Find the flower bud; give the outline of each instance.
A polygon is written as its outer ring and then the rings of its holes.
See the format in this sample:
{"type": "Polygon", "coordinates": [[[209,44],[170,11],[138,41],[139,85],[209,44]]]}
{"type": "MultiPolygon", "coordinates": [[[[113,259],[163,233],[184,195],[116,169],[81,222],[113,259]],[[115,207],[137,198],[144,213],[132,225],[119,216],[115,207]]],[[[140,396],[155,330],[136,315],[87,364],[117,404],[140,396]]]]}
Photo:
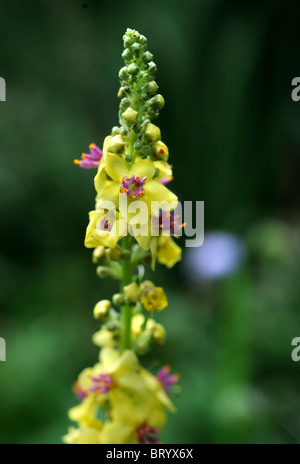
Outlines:
{"type": "Polygon", "coordinates": [[[110,152],[115,153],[119,153],[123,150],[124,146],[124,142],[121,135],[120,134],[118,135],[113,136],[108,143],[107,150],[110,152]]]}
{"type": "Polygon", "coordinates": [[[122,54],[123,59],[128,61],[129,60],[132,58],[132,54],[130,50],[131,49],[126,48],[122,54]]]}
{"type": "Polygon", "coordinates": [[[167,162],[169,155],[168,147],[161,141],[157,141],[154,145],[154,147],[156,158],[167,162]]]}
{"type": "Polygon", "coordinates": [[[138,114],[139,113],[130,107],[128,107],[126,111],[122,114],[122,117],[130,124],[134,124],[136,121],[138,114]]]}
{"type": "Polygon", "coordinates": [[[131,258],[131,254],[129,250],[123,250],[122,255],[123,260],[125,261],[129,261],[131,258]]]}
{"type": "Polygon", "coordinates": [[[152,334],[150,330],[146,330],[137,336],[135,343],[135,348],[138,354],[141,355],[145,354],[149,351],[150,347],[151,339],[152,334]]]}
{"type": "Polygon", "coordinates": [[[119,77],[120,79],[124,79],[125,80],[129,78],[128,68],[126,66],[122,68],[121,69],[119,73],[119,77]]]}
{"type": "Polygon", "coordinates": [[[166,337],[166,333],[165,329],[161,324],[155,323],[152,329],[152,341],[158,344],[163,344],[165,341],[166,337]]]}
{"type": "Polygon", "coordinates": [[[104,278],[108,277],[111,273],[111,269],[109,267],[105,266],[98,266],[96,270],[96,272],[99,278],[104,278]]]}
{"type": "Polygon", "coordinates": [[[138,43],[134,43],[131,48],[132,48],[132,50],[136,55],[140,53],[141,49],[141,45],[138,43]]]}
{"type": "Polygon", "coordinates": [[[164,106],[164,97],[163,99],[162,95],[159,94],[149,100],[149,104],[152,108],[161,110],[164,106]]]}
{"type": "Polygon", "coordinates": [[[151,60],[148,64],[148,69],[149,73],[154,74],[155,74],[155,73],[157,69],[156,64],[152,61],[151,60]]]}
{"type": "Polygon", "coordinates": [[[147,45],[147,39],[144,35],[140,35],[139,43],[142,45],[147,45]]]}
{"type": "Polygon", "coordinates": [[[112,129],[112,135],[114,136],[120,134],[121,130],[120,127],[116,126],[115,125],[112,129]]]}
{"type": "Polygon", "coordinates": [[[125,302],[124,296],[123,295],[118,293],[119,294],[114,294],[112,300],[114,305],[118,306],[122,306],[125,302]]]}
{"type": "Polygon", "coordinates": [[[102,300],[98,302],[94,308],[94,312],[93,312],[95,320],[96,319],[100,319],[107,315],[111,307],[111,302],[108,300],[102,300]]]}
{"type": "Polygon", "coordinates": [[[120,130],[120,132],[122,136],[126,136],[128,132],[126,128],[123,126],[122,126],[120,130]]]}
{"type": "Polygon", "coordinates": [[[131,46],[134,42],[132,38],[127,36],[126,34],[124,37],[124,47],[126,47],[126,48],[131,46]]]}
{"type": "Polygon", "coordinates": [[[159,127],[158,127],[151,123],[148,123],[146,128],[145,135],[147,139],[154,143],[160,140],[161,140],[161,133],[159,127]]]}
{"type": "Polygon", "coordinates": [[[120,107],[122,110],[126,110],[129,106],[130,105],[130,101],[129,98],[124,98],[121,100],[120,107]]]}
{"type": "Polygon", "coordinates": [[[153,57],[153,55],[148,51],[147,51],[143,54],[142,58],[143,62],[147,64],[148,63],[152,61],[153,57]]]}
{"type": "Polygon", "coordinates": [[[128,67],[128,71],[131,75],[135,75],[137,74],[139,70],[138,66],[134,63],[131,63],[128,67]]]}
{"type": "Polygon", "coordinates": [[[111,248],[107,249],[106,254],[107,252],[108,257],[113,261],[119,261],[121,258],[122,254],[122,250],[120,248],[116,247],[115,248],[111,248]]]}
{"type": "Polygon", "coordinates": [[[98,264],[102,263],[107,261],[107,257],[105,247],[103,246],[98,246],[98,247],[94,249],[92,259],[93,263],[98,264]]]}
{"type": "Polygon", "coordinates": [[[141,132],[142,126],[139,124],[135,124],[132,129],[133,129],[133,131],[137,134],[139,134],[141,132]]]}
{"type": "Polygon", "coordinates": [[[141,151],[142,155],[144,155],[148,157],[148,156],[152,156],[154,153],[154,149],[153,145],[149,143],[150,144],[147,144],[143,145],[141,151]]]}
{"type": "Polygon", "coordinates": [[[154,80],[152,81],[147,85],[146,90],[152,95],[156,94],[156,93],[158,89],[158,85],[154,80]]]}
{"type": "Polygon", "coordinates": [[[117,95],[119,99],[120,98],[123,98],[127,96],[126,92],[124,88],[125,87],[120,87],[120,88],[117,95]]]}
{"type": "Polygon", "coordinates": [[[142,293],[142,289],[141,291],[139,287],[135,282],[124,287],[123,289],[125,297],[126,300],[131,303],[136,303],[137,301],[140,297],[142,293]]]}
{"type": "Polygon", "coordinates": [[[125,160],[127,163],[131,163],[132,161],[132,156],[130,155],[126,155],[125,160]]]}

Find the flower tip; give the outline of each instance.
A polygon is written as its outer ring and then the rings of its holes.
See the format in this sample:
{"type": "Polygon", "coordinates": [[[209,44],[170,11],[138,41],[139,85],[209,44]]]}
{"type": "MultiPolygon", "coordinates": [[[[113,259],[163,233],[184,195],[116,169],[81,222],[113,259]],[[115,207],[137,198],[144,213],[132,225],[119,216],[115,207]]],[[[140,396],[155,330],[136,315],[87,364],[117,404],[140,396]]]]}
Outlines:
{"type": "Polygon", "coordinates": [[[95,143],[91,143],[89,146],[89,149],[91,149],[95,147],[96,146],[95,143]]]}
{"type": "Polygon", "coordinates": [[[74,164],[79,165],[81,164],[81,161],[76,159],[72,162],[74,162],[74,164]]]}

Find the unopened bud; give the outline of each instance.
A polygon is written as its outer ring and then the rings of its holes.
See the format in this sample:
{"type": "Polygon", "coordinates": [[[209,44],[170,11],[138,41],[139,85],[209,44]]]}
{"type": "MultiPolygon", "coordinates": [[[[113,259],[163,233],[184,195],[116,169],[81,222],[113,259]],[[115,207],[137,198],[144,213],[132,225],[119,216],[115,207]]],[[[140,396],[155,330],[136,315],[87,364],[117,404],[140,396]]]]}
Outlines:
{"type": "Polygon", "coordinates": [[[121,258],[122,254],[122,250],[120,248],[116,247],[115,248],[111,248],[107,249],[106,254],[107,252],[108,257],[113,261],[119,261],[121,258]]]}
{"type": "Polygon", "coordinates": [[[118,153],[122,151],[124,147],[124,142],[121,135],[120,134],[113,137],[109,140],[107,148],[109,152],[116,153],[118,153]]]}
{"type": "Polygon", "coordinates": [[[107,259],[107,257],[105,247],[101,246],[98,246],[98,247],[94,249],[93,254],[93,259],[92,257],[93,263],[98,264],[105,262],[107,259]]]}
{"type": "Polygon", "coordinates": [[[121,130],[120,127],[116,126],[115,125],[112,129],[112,135],[114,136],[120,134],[121,130]]]}
{"type": "Polygon", "coordinates": [[[123,295],[118,293],[119,294],[114,294],[112,300],[114,305],[118,306],[122,306],[125,302],[124,296],[123,295]]]}
{"type": "Polygon", "coordinates": [[[132,54],[130,50],[131,49],[126,48],[122,54],[123,59],[126,60],[130,60],[132,58],[132,54]]]}
{"type": "Polygon", "coordinates": [[[157,141],[154,145],[155,152],[156,158],[165,161],[167,161],[169,156],[169,151],[167,146],[161,141],[157,141]]]}
{"type": "Polygon", "coordinates": [[[161,324],[155,323],[152,329],[152,341],[158,344],[163,344],[165,341],[166,337],[166,333],[165,329],[161,324]]]}
{"type": "Polygon", "coordinates": [[[126,155],[125,160],[127,163],[131,163],[132,161],[132,156],[130,155],[126,155]]]}
{"type": "Polygon", "coordinates": [[[117,98],[123,98],[127,96],[126,92],[124,88],[125,87],[121,87],[118,92],[117,96],[119,97],[117,98]]]}
{"type": "Polygon", "coordinates": [[[125,79],[125,80],[129,78],[128,68],[126,66],[122,68],[121,69],[119,73],[119,78],[121,79],[125,79]]]}
{"type": "Polygon", "coordinates": [[[161,94],[156,95],[156,96],[149,100],[149,104],[152,108],[161,110],[164,106],[164,99],[161,94]]]}
{"type": "Polygon", "coordinates": [[[124,287],[123,289],[125,297],[126,300],[131,303],[136,303],[142,293],[142,291],[136,283],[134,282],[124,287]]]}
{"type": "Polygon", "coordinates": [[[95,320],[96,319],[100,319],[107,315],[107,314],[111,307],[111,302],[108,300],[101,300],[103,301],[99,301],[94,308],[94,312],[93,312],[95,320]]]}
{"type": "Polygon", "coordinates": [[[158,89],[158,85],[154,80],[152,81],[147,85],[146,90],[152,95],[156,94],[156,93],[158,89]]]}
{"type": "Polygon", "coordinates": [[[99,278],[104,278],[108,277],[111,273],[111,269],[109,267],[105,266],[98,266],[96,272],[99,278]]]}
{"type": "Polygon", "coordinates": [[[131,63],[128,67],[128,71],[131,75],[135,75],[137,74],[139,70],[138,66],[134,63],[131,63]]]}
{"type": "Polygon", "coordinates": [[[138,43],[134,43],[131,48],[132,48],[132,50],[135,54],[139,54],[141,50],[141,45],[138,43]]]}
{"type": "Polygon", "coordinates": [[[154,143],[160,140],[161,140],[161,133],[160,128],[151,123],[149,123],[146,128],[145,135],[147,139],[154,143]]]}
{"type": "Polygon", "coordinates": [[[156,64],[152,61],[151,60],[148,64],[148,71],[153,74],[155,74],[155,73],[157,69],[156,64]]]}
{"type": "Polygon", "coordinates": [[[133,109],[130,106],[122,115],[123,118],[130,124],[134,124],[136,122],[138,114],[138,112],[133,109]]]}
{"type": "Polygon", "coordinates": [[[148,63],[152,61],[153,57],[153,55],[148,51],[147,51],[143,54],[142,58],[143,62],[147,64],[148,63]]]}

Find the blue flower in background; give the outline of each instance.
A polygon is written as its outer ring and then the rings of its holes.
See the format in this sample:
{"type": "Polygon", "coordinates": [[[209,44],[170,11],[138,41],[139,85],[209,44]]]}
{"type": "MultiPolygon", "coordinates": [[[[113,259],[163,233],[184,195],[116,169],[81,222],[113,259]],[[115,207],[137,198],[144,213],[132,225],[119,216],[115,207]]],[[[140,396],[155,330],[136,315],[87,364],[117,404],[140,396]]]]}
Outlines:
{"type": "Polygon", "coordinates": [[[232,234],[224,232],[212,232],[205,236],[204,244],[198,248],[188,248],[184,254],[185,255],[184,266],[189,277],[192,281],[207,280],[214,280],[226,277],[238,271],[243,266],[247,254],[245,245],[239,238],[232,234]]]}

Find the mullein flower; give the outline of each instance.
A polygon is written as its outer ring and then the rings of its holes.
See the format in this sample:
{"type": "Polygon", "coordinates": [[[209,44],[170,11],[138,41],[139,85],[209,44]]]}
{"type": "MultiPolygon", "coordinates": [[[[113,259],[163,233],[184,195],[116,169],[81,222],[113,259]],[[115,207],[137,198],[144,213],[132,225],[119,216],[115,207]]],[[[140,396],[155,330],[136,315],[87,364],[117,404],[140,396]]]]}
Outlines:
{"type": "Polygon", "coordinates": [[[171,267],[181,259],[181,250],[171,237],[179,235],[182,227],[174,212],[178,201],[177,196],[166,187],[173,178],[172,166],[168,163],[169,153],[167,145],[162,141],[159,127],[150,122],[157,117],[164,104],[163,96],[157,94],[158,86],[154,79],[156,68],[152,55],[147,49],[147,39],[134,30],[128,29],[124,37],[124,65],[119,74],[121,85],[118,94],[120,100],[119,123],[104,140],[103,152],[94,143],[90,147],[90,152],[74,162],[82,168],[98,168],[94,183],[97,194],[95,209],[90,212],[85,241],[86,248],[94,248],[93,261],[96,265],[98,278],[111,277],[120,280],[121,288],[113,297],[98,302],[94,308],[94,317],[101,326],[93,336],[93,343],[100,348],[99,363],[83,370],[74,385],[73,390],[80,403],[69,411],[69,419],[76,423],[76,427],[71,427],[63,439],[67,444],[160,444],[160,431],[167,421],[167,412],[176,412],[170,397],[175,390],[178,377],[170,372],[169,367],[163,367],[156,376],[141,366],[138,356],[147,353],[153,344],[163,344],[166,338],[165,328],[155,320],[155,314],[168,306],[168,300],[163,288],[143,279],[144,266],[152,260],[152,269],[156,261],[171,267]],[[128,209],[137,199],[147,207],[146,216],[136,219],[129,210],[124,211],[123,199],[128,209]],[[140,234],[136,226],[140,226],[146,234],[140,234]],[[160,204],[153,208],[154,201],[160,204]]]}

